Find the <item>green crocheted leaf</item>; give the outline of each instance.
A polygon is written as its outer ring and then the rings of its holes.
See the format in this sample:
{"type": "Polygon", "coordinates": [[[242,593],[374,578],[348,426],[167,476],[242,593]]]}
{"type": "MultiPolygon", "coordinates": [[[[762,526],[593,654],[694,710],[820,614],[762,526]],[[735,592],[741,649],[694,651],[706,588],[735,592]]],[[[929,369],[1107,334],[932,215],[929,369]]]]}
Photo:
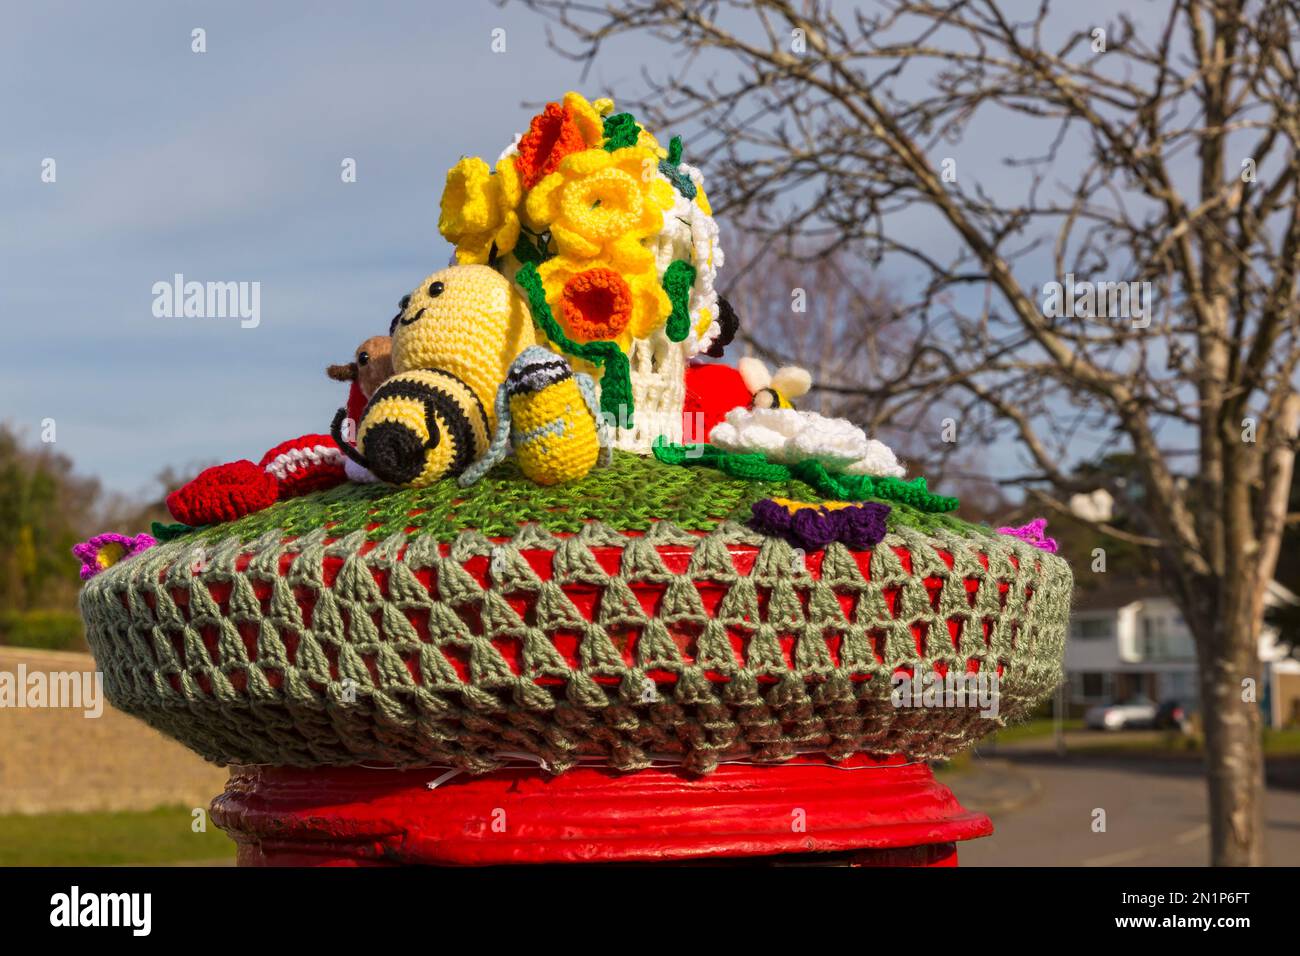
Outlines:
{"type": "Polygon", "coordinates": [[[641,128],[630,113],[621,113],[606,117],[603,124],[603,130],[606,140],[603,148],[611,153],[620,148],[635,146],[641,133],[641,128]]]}
{"type": "Polygon", "coordinates": [[[165,523],[154,521],[151,525],[151,535],[162,544],[192,532],[197,529],[182,523],[165,523]]]}
{"type": "Polygon", "coordinates": [[[697,193],[697,188],[693,180],[678,168],[682,161],[683,146],[681,138],[675,136],[670,141],[667,158],[660,161],[658,169],[673,185],[679,194],[689,200],[695,200],[697,193]]]}
{"type": "Polygon", "coordinates": [[[690,330],[689,300],[690,292],[696,276],[696,270],[690,263],[683,260],[673,260],[666,269],[662,281],[662,285],[672,306],[671,312],[666,323],[665,332],[670,341],[679,342],[685,339],[690,330]]]}
{"type": "Polygon", "coordinates": [[[768,460],[763,454],[729,452],[708,444],[676,445],[668,443],[661,436],[653,443],[653,453],[657,459],[671,465],[700,465],[716,468],[733,477],[754,481],[773,482],[795,479],[814,489],[818,497],[804,500],[884,500],[892,506],[904,505],[926,513],[954,512],[960,504],[956,498],[934,495],[929,493],[924,476],[907,481],[892,477],[832,474],[818,461],[808,459],[789,466],[768,460]]]}

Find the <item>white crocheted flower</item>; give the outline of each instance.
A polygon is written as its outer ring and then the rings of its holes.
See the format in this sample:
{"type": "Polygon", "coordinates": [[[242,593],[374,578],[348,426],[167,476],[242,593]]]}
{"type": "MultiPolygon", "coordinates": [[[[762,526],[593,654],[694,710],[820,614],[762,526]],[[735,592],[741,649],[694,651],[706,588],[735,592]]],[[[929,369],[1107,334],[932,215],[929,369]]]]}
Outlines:
{"type": "Polygon", "coordinates": [[[729,411],[724,421],[715,426],[710,433],[708,442],[726,451],[741,453],[761,452],[771,461],[789,465],[809,459],[820,461],[829,472],[850,475],[869,475],[902,478],[906,472],[892,450],[882,442],[868,438],[863,430],[845,419],[831,419],[814,412],[779,408],[752,409],[741,407],[729,411]]]}
{"type": "MultiPolygon", "coordinates": [[[[688,307],[691,323],[687,344],[687,357],[691,358],[708,348],[721,329],[717,321],[718,309],[715,285],[717,271],[724,263],[723,251],[719,243],[719,228],[713,217],[704,211],[699,202],[676,193],[674,207],[664,213],[664,226],[654,241],[657,271],[661,277],[671,262],[677,258],[689,262],[696,268],[696,277],[691,289],[688,307]]],[[[676,168],[700,187],[704,178],[697,168],[684,163],[676,168]]]]}

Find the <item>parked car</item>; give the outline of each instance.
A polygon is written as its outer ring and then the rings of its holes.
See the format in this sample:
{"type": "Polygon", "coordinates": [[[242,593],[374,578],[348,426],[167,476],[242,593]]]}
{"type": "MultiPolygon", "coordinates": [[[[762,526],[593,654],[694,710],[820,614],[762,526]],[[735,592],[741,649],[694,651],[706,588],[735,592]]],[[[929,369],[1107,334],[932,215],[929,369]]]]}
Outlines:
{"type": "Polygon", "coordinates": [[[1178,700],[1170,699],[1161,703],[1154,719],[1154,726],[1159,729],[1175,729],[1185,734],[1192,733],[1191,709],[1178,700]]]}
{"type": "Polygon", "coordinates": [[[1159,708],[1156,702],[1146,697],[1138,696],[1121,703],[1104,705],[1091,708],[1085,713],[1085,723],[1088,728],[1100,730],[1117,730],[1141,728],[1150,728],[1154,726],[1159,708]]]}

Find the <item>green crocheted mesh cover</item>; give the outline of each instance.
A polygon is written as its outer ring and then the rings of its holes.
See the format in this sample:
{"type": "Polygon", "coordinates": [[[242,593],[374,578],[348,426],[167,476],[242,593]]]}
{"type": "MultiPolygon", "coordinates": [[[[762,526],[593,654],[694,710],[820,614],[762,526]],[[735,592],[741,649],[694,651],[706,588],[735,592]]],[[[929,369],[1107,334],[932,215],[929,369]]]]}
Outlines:
{"type": "Polygon", "coordinates": [[[1058,684],[1072,578],[1065,560],[950,517],[897,511],[884,544],[859,555],[838,544],[802,559],[783,541],[765,538],[735,522],[759,496],[801,497],[797,482],[769,487],[625,456],[608,473],[559,489],[537,489],[502,469],[470,491],[446,484],[416,492],[351,487],[280,504],[262,513],[158,546],[91,579],[81,594],[82,611],[110,701],[217,762],[292,765],[447,765],[482,773],[510,754],[528,753],[558,772],[587,757],[630,771],[665,756],[701,773],[730,757],[775,762],[805,750],[841,759],[857,751],[947,756],[1032,707],[1058,684]],[[997,718],[981,717],[977,708],[894,708],[889,677],[900,668],[1001,671],[997,718]]]}

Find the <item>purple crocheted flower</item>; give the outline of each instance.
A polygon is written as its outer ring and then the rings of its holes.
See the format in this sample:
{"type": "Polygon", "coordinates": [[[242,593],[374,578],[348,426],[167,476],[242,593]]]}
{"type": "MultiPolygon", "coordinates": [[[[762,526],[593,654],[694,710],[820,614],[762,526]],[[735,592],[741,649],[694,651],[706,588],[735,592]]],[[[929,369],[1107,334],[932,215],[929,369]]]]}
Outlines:
{"type": "Polygon", "coordinates": [[[864,503],[863,505],[842,509],[838,512],[832,512],[842,515],[842,529],[838,539],[854,550],[865,550],[882,541],[886,531],[886,518],[890,510],[889,506],[875,503],[864,503]]]}
{"type": "Polygon", "coordinates": [[[796,546],[811,551],[821,550],[834,541],[839,541],[856,550],[865,550],[880,542],[886,533],[885,519],[890,510],[889,506],[874,502],[857,503],[835,508],[769,499],[753,503],[751,526],[763,533],[784,539],[796,546]]]}
{"type": "Polygon", "coordinates": [[[997,528],[998,533],[1018,538],[1033,546],[1051,553],[1057,553],[1058,545],[1055,539],[1044,536],[1047,523],[1046,518],[1037,518],[1018,528],[1006,527],[997,528]]]}
{"type": "Polygon", "coordinates": [[[839,524],[833,512],[812,508],[802,508],[794,511],[791,519],[790,534],[807,550],[819,550],[838,538],[839,524]]]}
{"type": "Polygon", "coordinates": [[[104,570],[125,559],[157,545],[157,540],[148,534],[139,534],[134,538],[114,533],[105,533],[93,537],[74,546],[71,553],[82,562],[80,573],[81,580],[88,580],[104,570]]]}
{"type": "Polygon", "coordinates": [[[791,514],[787,509],[772,499],[763,499],[752,504],[751,509],[752,515],[751,524],[758,530],[771,535],[784,537],[790,532],[791,514]]]}

